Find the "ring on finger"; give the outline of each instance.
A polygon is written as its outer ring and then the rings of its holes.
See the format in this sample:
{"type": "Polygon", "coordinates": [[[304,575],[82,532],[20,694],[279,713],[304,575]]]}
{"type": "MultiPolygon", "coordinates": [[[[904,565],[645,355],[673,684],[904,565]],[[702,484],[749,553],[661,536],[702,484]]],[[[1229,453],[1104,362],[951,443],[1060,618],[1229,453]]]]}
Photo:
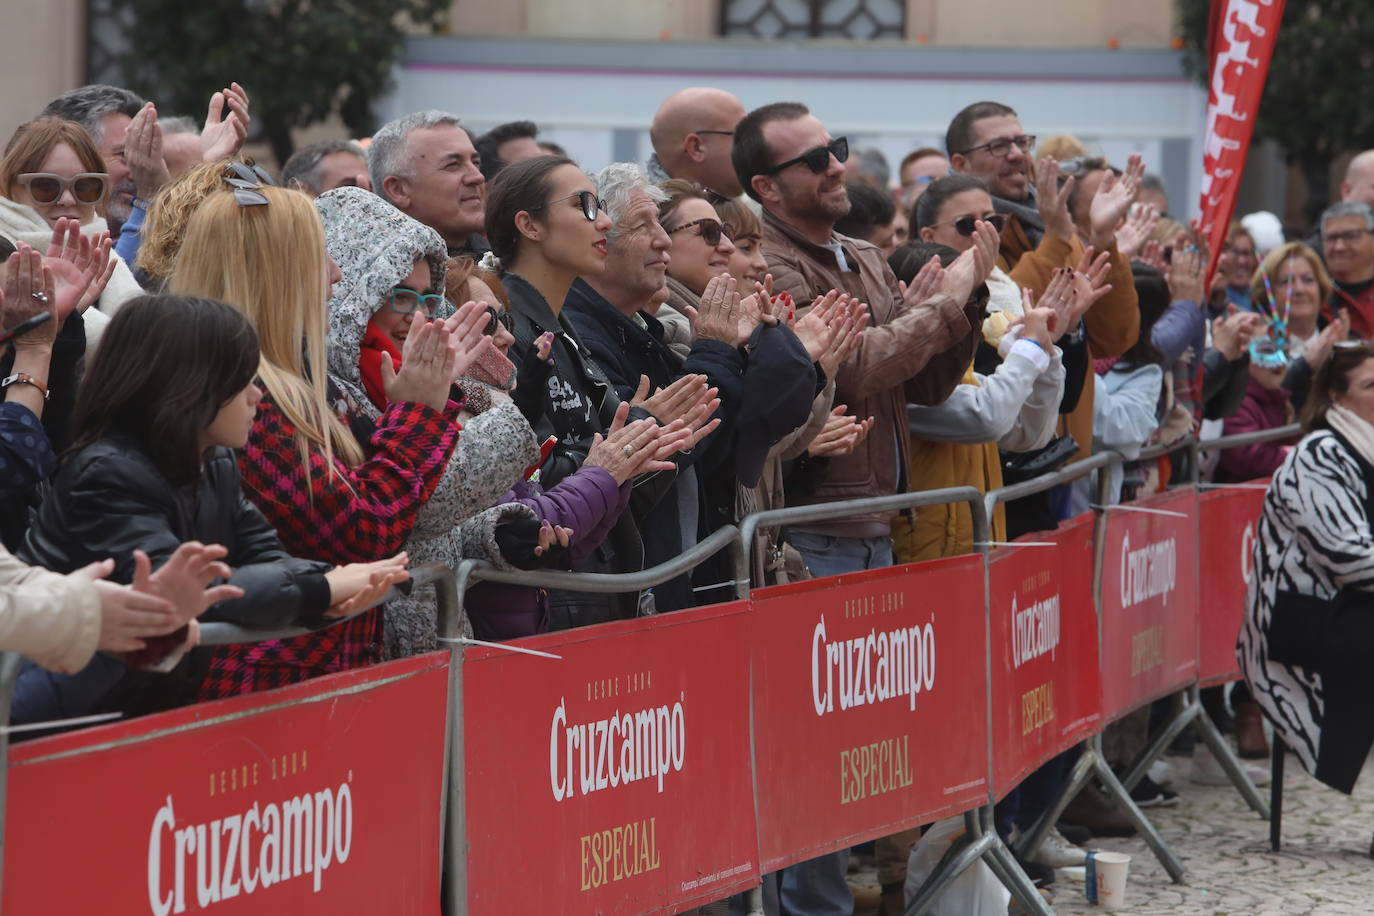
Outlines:
{"type": "Polygon", "coordinates": [[[31,296],[33,299],[41,304],[48,304],[49,300],[48,296],[39,290],[38,292],[31,292],[31,296]]]}
{"type": "Polygon", "coordinates": [[[635,450],[633,446],[626,444],[628,445],[623,446],[623,452],[627,457],[632,456],[635,450]]]}

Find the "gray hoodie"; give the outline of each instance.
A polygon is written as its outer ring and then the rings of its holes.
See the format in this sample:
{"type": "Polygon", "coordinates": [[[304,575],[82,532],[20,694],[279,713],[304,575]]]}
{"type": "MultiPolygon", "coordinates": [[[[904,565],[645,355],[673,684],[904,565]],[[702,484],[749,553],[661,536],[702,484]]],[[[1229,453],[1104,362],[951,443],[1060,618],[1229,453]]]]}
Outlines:
{"type": "MultiPolygon", "coordinates": [[[[324,224],[327,250],[343,273],[329,301],[328,372],[350,402],[350,409],[373,421],[381,414],[365,393],[359,368],[361,343],[368,323],[387,292],[407,277],[420,257],[429,260],[433,286],[442,288],[447,252],[437,232],[404,214],[374,194],[355,187],[340,187],[319,197],[315,202],[324,224]]],[[[407,547],[413,565],[435,562],[454,568],[462,558],[482,559],[509,570],[495,543],[495,528],[500,521],[534,514],[520,504],[493,505],[515,484],[524,468],[538,461],[538,446],[532,429],[509,398],[493,398],[493,407],[477,416],[464,419],[464,428],[443,479],[419,513],[407,547]]],[[[385,618],[388,657],[404,654],[433,641],[435,602],[432,591],[424,588],[414,597],[389,603],[385,618]]]]}

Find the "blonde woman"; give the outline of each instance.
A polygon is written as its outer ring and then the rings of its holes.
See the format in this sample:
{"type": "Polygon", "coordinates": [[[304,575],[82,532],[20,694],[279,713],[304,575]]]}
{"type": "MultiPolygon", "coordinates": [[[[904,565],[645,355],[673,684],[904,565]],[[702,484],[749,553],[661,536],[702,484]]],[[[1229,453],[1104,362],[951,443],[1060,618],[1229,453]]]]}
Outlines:
{"type": "MultiPolygon", "coordinates": [[[[405,343],[406,357],[400,372],[382,373],[390,404],[372,423],[346,423],[347,407],[329,383],[326,367],[326,300],[340,273],[326,254],[321,221],[309,198],[295,191],[261,186],[231,169],[232,188],[210,194],[191,217],[168,284],[171,291],[222,299],[240,306],[255,324],[261,342],[260,384],[264,391],[248,441],[239,458],[245,492],[275,527],[289,553],[340,564],[373,560],[398,552],[409,537],[418,512],[440,482],[459,437],[458,405],[447,399],[456,359],[443,324],[415,322],[405,343]]],[[[379,661],[384,623],[379,609],[332,628],[295,639],[216,649],[200,697],[208,699],[256,691],[379,661]]]]}
{"type": "Polygon", "coordinates": [[[158,291],[165,285],[171,273],[191,216],[208,195],[226,189],[224,176],[231,160],[220,160],[194,166],[164,186],[149,206],[146,219],[140,231],[140,240],[134,265],[136,277],[147,290],[158,291]]]}

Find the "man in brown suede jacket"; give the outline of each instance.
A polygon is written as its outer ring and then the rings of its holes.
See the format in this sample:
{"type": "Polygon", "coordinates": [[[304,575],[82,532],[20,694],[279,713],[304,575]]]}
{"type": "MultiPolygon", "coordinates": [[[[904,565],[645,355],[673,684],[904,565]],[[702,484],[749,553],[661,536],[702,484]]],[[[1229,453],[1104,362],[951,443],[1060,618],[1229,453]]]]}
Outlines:
{"type": "MultiPolygon", "coordinates": [[[[833,287],[867,303],[871,320],[861,342],[837,373],[835,402],[849,405],[851,414],[876,421],[864,441],[849,455],[831,458],[819,485],[805,497],[786,496],[789,505],[895,494],[905,490],[907,459],[906,402],[937,405],[951,394],[971,362],[981,327],[980,306],[965,307],[974,289],[982,284],[996,260],[997,234],[990,224],[977,223],[974,246],[944,271],[931,267],[910,289],[900,286],[877,246],[834,233],[834,223],[849,211],[843,164],[849,153],[845,138],[832,138],[821,122],[799,103],[775,103],[752,111],[736,126],[732,160],[742,188],[763,207],[763,251],[777,291],[788,291],[802,308],[833,287]]],[[[813,575],[822,576],[892,565],[889,512],[807,524],[789,529],[788,540],[801,552],[813,575]]],[[[764,881],[765,911],[811,916],[852,914],[853,902],[846,880],[847,850],[794,865],[764,881]]]]}

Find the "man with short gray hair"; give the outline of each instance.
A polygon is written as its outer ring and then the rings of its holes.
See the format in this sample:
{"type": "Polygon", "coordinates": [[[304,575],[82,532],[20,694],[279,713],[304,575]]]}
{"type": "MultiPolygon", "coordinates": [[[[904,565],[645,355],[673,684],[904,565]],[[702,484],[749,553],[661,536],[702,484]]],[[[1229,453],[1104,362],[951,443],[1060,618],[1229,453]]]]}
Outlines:
{"type": "Polygon", "coordinates": [[[284,164],[281,179],[283,185],[300,190],[313,198],[337,187],[355,186],[372,191],[367,155],[358,144],[350,140],[335,139],[312,144],[297,150],[284,164]]]}
{"type": "Polygon", "coordinates": [[[78,123],[90,133],[105,163],[111,189],[107,207],[107,217],[112,235],[118,237],[120,226],[129,216],[136,190],[124,154],[125,136],[130,123],[146,103],[143,98],[128,89],[104,84],[92,84],[68,91],[49,102],[39,115],[56,117],[78,123]]]}
{"type": "Polygon", "coordinates": [[[367,155],[372,189],[407,215],[435,229],[444,238],[449,254],[479,257],[491,249],[483,236],[487,185],[480,168],[480,158],[470,136],[455,115],[434,109],[406,115],[387,124],[374,135],[367,155]]]}
{"type": "Polygon", "coordinates": [[[1374,336],[1374,211],[1368,204],[1355,201],[1343,201],[1329,207],[1323,212],[1320,223],[1322,252],[1334,284],[1328,309],[1333,313],[1345,310],[1350,320],[1352,333],[1365,340],[1374,336]]]}

